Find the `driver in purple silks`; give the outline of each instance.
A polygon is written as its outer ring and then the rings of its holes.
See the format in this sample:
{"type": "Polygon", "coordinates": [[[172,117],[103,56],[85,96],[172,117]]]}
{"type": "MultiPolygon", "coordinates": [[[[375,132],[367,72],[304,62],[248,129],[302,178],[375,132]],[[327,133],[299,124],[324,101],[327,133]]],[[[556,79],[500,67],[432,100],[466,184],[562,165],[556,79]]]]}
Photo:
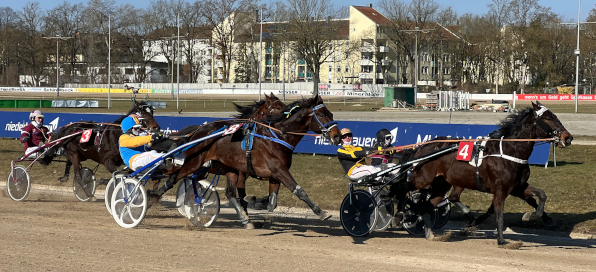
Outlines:
{"type": "MultiPolygon", "coordinates": [[[[44,145],[49,139],[49,129],[43,125],[44,117],[43,113],[39,110],[35,110],[30,113],[29,117],[32,122],[27,125],[21,130],[21,135],[20,140],[24,145],[25,154],[35,151],[38,147],[44,145]]],[[[28,156],[31,158],[35,158],[38,156],[37,152],[28,156]]]]}

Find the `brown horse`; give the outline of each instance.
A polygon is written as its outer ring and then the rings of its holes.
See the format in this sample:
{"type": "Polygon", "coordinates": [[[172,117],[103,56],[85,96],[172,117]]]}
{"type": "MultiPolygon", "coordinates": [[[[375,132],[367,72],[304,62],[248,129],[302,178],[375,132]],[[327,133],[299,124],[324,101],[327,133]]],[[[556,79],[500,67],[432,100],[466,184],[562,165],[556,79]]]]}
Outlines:
{"type": "MultiPolygon", "coordinates": [[[[303,137],[303,133],[294,133],[312,131],[322,133],[331,143],[336,144],[340,143],[339,130],[333,121],[332,113],[326,109],[321,98],[317,96],[306,100],[297,101],[285,107],[282,115],[269,116],[266,121],[271,121],[273,127],[283,133],[274,132],[268,128],[258,125],[255,129],[255,133],[270,138],[277,136],[283,143],[255,136],[251,159],[253,168],[258,177],[269,179],[270,181],[282,183],[300,199],[304,201],[323,221],[331,216],[322,210],[310,200],[307,194],[295,181],[289,171],[292,161],[293,149],[303,137]]],[[[226,195],[237,212],[243,225],[247,228],[252,227],[247,214],[240,205],[236,195],[239,174],[248,168],[247,152],[240,147],[244,137],[240,131],[233,134],[205,141],[189,149],[186,153],[185,164],[167,180],[167,185],[161,188],[172,188],[179,177],[184,177],[199,170],[206,162],[211,161],[225,172],[228,180],[226,195]]],[[[203,126],[201,130],[193,135],[191,140],[201,138],[214,132],[221,126],[218,121],[203,126]]],[[[150,194],[162,195],[165,190],[150,191],[150,194]]],[[[235,124],[233,120],[222,123],[229,125],[235,124]]]]}
{"type": "Polygon", "coordinates": [[[68,179],[71,165],[73,167],[75,183],[80,183],[82,179],[80,171],[81,169],[81,162],[90,159],[105,166],[108,171],[112,173],[116,171],[119,166],[124,164],[120,155],[118,142],[122,132],[119,125],[124,118],[132,114],[141,115],[146,127],[153,131],[159,131],[159,126],[153,116],[153,108],[145,103],[135,101],[134,106],[129,112],[113,122],[112,124],[97,124],[91,121],[87,122],[74,123],[62,128],[51,137],[58,138],[83,130],[92,129],[93,131],[92,135],[88,142],[84,143],[80,143],[80,136],[70,138],[51,148],[43,159],[44,163],[49,164],[55,156],[56,152],[59,148],[64,147],[67,159],[64,177],[59,178],[59,181],[66,182],[68,179]]]}
{"type": "MultiPolygon", "coordinates": [[[[431,188],[431,199],[422,210],[425,227],[425,234],[427,239],[433,239],[432,224],[430,214],[452,186],[481,191],[493,194],[493,199],[492,203],[496,217],[498,236],[497,243],[502,245],[507,243],[503,236],[503,215],[505,199],[516,187],[520,188],[526,183],[529,176],[529,168],[526,163],[533,150],[535,141],[498,141],[498,139],[523,139],[552,138],[556,139],[558,146],[562,148],[570,145],[573,137],[565,128],[554,114],[538,101],[533,107],[510,115],[500,124],[500,128],[489,135],[492,140],[486,144],[485,157],[481,165],[477,168],[464,161],[456,160],[457,153],[452,153],[420,163],[413,168],[412,173],[411,183],[416,189],[431,188]]],[[[428,143],[424,147],[435,151],[435,146],[443,143],[428,143]]],[[[543,212],[544,204],[537,206],[536,215],[541,216],[543,212]]]]}

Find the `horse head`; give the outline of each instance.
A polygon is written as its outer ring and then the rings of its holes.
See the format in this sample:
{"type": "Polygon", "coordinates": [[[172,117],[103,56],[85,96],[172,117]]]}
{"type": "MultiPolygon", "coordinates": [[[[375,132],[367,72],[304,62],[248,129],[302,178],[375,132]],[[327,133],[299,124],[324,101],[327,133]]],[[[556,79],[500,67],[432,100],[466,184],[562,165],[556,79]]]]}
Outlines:
{"type": "Polygon", "coordinates": [[[538,134],[539,137],[551,137],[555,139],[555,143],[561,148],[571,145],[573,137],[566,129],[562,124],[555,114],[552,112],[538,101],[536,103],[532,102],[535,118],[535,124],[539,127],[538,134]]]}
{"type": "Polygon", "coordinates": [[[267,104],[269,114],[281,114],[286,105],[278,98],[277,98],[272,92],[270,96],[269,96],[265,94],[266,100],[266,106],[267,104]]]}
{"type": "Polygon", "coordinates": [[[305,104],[310,106],[310,114],[311,118],[309,126],[309,130],[322,134],[331,144],[336,145],[341,143],[340,131],[336,123],[333,119],[333,115],[325,106],[321,97],[317,95],[316,96],[308,100],[305,104]]]}
{"type": "Polygon", "coordinates": [[[149,105],[144,102],[137,102],[135,99],[133,109],[132,108],[131,113],[136,113],[142,117],[142,120],[143,124],[149,131],[154,132],[158,132],[160,131],[160,127],[159,125],[154,118],[153,113],[154,115],[154,108],[150,105],[149,105]]]}

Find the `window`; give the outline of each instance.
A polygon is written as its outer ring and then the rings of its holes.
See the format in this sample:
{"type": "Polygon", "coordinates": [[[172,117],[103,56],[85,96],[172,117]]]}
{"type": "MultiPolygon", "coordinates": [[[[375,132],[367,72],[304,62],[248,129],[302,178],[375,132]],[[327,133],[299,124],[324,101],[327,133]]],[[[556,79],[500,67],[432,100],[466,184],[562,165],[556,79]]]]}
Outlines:
{"type": "Polygon", "coordinates": [[[348,73],[349,71],[349,65],[345,65],[345,73],[348,73]]]}
{"type": "Polygon", "coordinates": [[[338,64],[336,68],[337,68],[337,72],[340,73],[341,71],[341,66],[338,64]]]}
{"type": "Polygon", "coordinates": [[[421,66],[421,71],[423,75],[428,75],[428,68],[427,66],[423,66],[422,68],[421,66]]]}
{"type": "Polygon", "coordinates": [[[132,68],[125,68],[125,74],[130,75],[134,74],[134,69],[132,68]]]}
{"type": "Polygon", "coordinates": [[[159,75],[167,75],[168,74],[166,69],[159,69],[159,75]]]}
{"type": "Polygon", "coordinates": [[[443,67],[443,74],[446,75],[450,75],[450,69],[449,67],[445,67],[444,69],[443,67]]]}
{"type": "Polygon", "coordinates": [[[145,73],[145,68],[137,68],[137,74],[145,74],[146,72],[145,73]]]}

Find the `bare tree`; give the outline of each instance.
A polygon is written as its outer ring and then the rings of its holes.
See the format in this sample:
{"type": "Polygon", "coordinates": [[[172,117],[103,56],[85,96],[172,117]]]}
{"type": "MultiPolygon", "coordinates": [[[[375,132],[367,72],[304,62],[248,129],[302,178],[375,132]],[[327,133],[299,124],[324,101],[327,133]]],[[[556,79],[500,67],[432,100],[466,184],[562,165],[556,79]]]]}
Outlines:
{"type": "Polygon", "coordinates": [[[41,10],[38,3],[33,3],[29,3],[24,7],[20,17],[19,28],[21,36],[17,41],[17,58],[20,61],[26,75],[30,75],[32,80],[31,85],[35,86],[39,86],[41,81],[49,75],[45,69],[48,63],[49,57],[48,51],[55,44],[41,39],[40,33],[45,26],[45,12],[41,10]]]}
{"type": "Polygon", "coordinates": [[[292,50],[300,57],[304,59],[308,68],[312,73],[313,87],[314,95],[318,94],[318,84],[320,81],[320,69],[322,64],[337,51],[347,47],[349,42],[348,36],[349,28],[349,22],[346,20],[341,20],[333,19],[332,15],[337,13],[329,0],[288,0],[287,24],[280,24],[279,32],[281,37],[287,42],[292,50]]]}
{"type": "Polygon", "coordinates": [[[7,86],[18,86],[19,84],[18,65],[16,52],[17,48],[16,39],[18,36],[17,26],[19,17],[17,12],[8,7],[0,8],[0,85],[7,86]]]}

